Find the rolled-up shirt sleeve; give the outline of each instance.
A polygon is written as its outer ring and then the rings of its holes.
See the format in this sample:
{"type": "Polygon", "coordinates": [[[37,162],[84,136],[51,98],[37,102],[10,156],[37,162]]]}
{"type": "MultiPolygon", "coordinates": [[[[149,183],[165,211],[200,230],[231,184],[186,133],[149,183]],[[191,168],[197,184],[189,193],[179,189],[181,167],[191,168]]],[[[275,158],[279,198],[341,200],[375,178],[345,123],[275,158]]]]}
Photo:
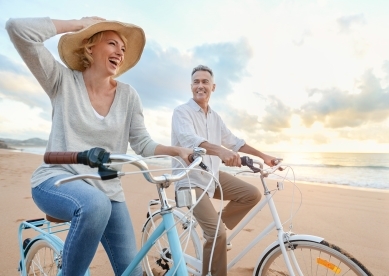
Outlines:
{"type": "Polygon", "coordinates": [[[230,131],[224,123],[224,122],[220,120],[221,134],[221,143],[223,146],[236,152],[238,152],[241,147],[245,144],[245,141],[244,140],[237,137],[230,131]]]}

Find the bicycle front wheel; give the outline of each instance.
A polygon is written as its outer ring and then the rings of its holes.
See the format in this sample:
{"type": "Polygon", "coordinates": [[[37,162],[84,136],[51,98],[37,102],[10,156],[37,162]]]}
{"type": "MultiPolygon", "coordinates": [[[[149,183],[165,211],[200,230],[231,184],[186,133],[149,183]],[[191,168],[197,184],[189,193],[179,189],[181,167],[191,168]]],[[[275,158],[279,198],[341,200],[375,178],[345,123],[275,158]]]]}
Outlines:
{"type": "MultiPolygon", "coordinates": [[[[202,256],[202,245],[194,227],[191,227],[191,220],[185,217],[184,216],[182,221],[181,216],[179,216],[173,212],[175,222],[177,223],[176,226],[184,254],[185,260],[189,275],[199,275],[201,267],[199,269],[195,263],[201,264],[202,256]]],[[[159,275],[163,275],[173,267],[173,261],[166,231],[156,242],[149,251],[142,261],[143,268],[148,276],[159,275]]],[[[143,246],[156,228],[162,221],[162,217],[160,213],[156,213],[150,218],[149,218],[144,227],[142,235],[141,244],[143,246]]]]}
{"type": "MultiPolygon", "coordinates": [[[[372,275],[359,261],[343,250],[336,246],[325,241],[319,243],[312,241],[292,241],[288,243],[285,243],[288,255],[292,263],[295,275],[299,275],[292,259],[295,259],[303,275],[345,275],[350,276],[354,275],[359,276],[365,276],[372,275]]],[[[285,276],[290,274],[287,269],[284,260],[281,250],[280,245],[277,245],[267,252],[267,253],[260,262],[256,269],[256,276],[275,276],[280,275],[285,276]]]]}
{"type": "Polygon", "coordinates": [[[53,276],[57,275],[61,265],[61,256],[59,251],[52,245],[48,241],[44,240],[36,240],[31,246],[28,250],[26,257],[26,265],[27,275],[42,275],[53,276]]]}

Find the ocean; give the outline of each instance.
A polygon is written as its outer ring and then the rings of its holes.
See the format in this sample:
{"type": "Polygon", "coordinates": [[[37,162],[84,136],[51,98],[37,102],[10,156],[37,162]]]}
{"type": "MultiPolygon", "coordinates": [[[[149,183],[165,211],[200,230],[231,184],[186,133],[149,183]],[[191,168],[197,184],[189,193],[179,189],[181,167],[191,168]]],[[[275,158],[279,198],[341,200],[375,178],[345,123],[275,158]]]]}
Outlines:
{"type": "MultiPolygon", "coordinates": [[[[284,164],[289,166],[293,169],[296,182],[314,183],[329,184],[364,188],[368,188],[389,190],[389,153],[302,153],[280,152],[267,152],[267,154],[284,159],[284,164]]],[[[170,163],[170,159],[153,159],[146,162],[150,164],[158,165],[164,167],[169,167],[170,163]]],[[[43,155],[45,148],[39,147],[26,147],[19,150],[25,152],[43,155]]],[[[233,173],[241,171],[245,168],[233,168],[222,166],[222,170],[233,173]]],[[[292,174],[288,173],[289,179],[292,177],[292,174]]],[[[134,154],[130,149],[128,154],[134,154]]],[[[275,175],[270,178],[277,178],[275,175]]]]}

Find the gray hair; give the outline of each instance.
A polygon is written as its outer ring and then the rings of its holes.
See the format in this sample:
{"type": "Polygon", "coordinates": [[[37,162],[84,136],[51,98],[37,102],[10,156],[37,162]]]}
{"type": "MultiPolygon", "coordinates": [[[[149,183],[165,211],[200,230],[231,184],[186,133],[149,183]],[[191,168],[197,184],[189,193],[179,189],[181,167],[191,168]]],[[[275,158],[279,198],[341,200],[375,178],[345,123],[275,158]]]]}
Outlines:
{"type": "Polygon", "coordinates": [[[192,71],[191,77],[192,76],[193,76],[194,73],[198,71],[205,71],[209,72],[212,77],[213,77],[213,74],[212,69],[211,69],[207,66],[203,65],[199,65],[195,67],[192,71]]]}

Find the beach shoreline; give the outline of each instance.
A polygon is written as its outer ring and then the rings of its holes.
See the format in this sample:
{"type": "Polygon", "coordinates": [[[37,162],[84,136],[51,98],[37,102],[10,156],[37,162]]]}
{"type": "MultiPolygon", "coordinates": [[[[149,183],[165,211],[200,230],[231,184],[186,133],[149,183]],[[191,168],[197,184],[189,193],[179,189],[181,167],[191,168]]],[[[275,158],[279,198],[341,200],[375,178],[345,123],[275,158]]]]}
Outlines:
{"type": "MultiPolygon", "coordinates": [[[[285,190],[280,192],[274,197],[281,216],[288,219],[291,205],[298,212],[293,221],[293,232],[321,236],[350,253],[361,262],[375,275],[389,275],[389,264],[383,261],[389,254],[389,237],[386,232],[389,227],[389,190],[358,188],[347,186],[299,182],[298,187],[302,195],[302,205],[291,202],[291,194],[299,195],[298,190],[293,190],[291,185],[285,185],[285,190]]],[[[2,248],[0,262],[1,271],[0,275],[18,275],[17,268],[20,257],[18,249],[17,232],[20,221],[45,216],[35,205],[31,197],[30,183],[29,179],[32,173],[43,161],[42,155],[0,149],[0,203],[3,221],[3,232],[0,243],[2,248]]],[[[156,197],[155,187],[147,182],[140,173],[122,179],[128,206],[130,211],[136,235],[138,246],[140,245],[141,229],[146,217],[148,200],[156,197]]],[[[268,210],[262,210],[256,218],[233,240],[233,248],[228,254],[229,262],[254,238],[255,230],[259,228],[264,228],[269,222],[270,217],[268,210]]],[[[276,238],[272,233],[264,242],[257,245],[230,270],[228,275],[251,275],[260,252],[276,238]]],[[[91,266],[92,275],[113,275],[109,262],[102,247],[100,245],[91,266]]],[[[257,183],[256,179],[252,177],[238,176],[253,184],[257,183]]],[[[172,186],[168,190],[168,197],[174,198],[174,190],[172,186]]],[[[219,201],[215,201],[215,207],[219,207],[219,201]]],[[[300,200],[297,196],[296,203],[300,200]]]]}

